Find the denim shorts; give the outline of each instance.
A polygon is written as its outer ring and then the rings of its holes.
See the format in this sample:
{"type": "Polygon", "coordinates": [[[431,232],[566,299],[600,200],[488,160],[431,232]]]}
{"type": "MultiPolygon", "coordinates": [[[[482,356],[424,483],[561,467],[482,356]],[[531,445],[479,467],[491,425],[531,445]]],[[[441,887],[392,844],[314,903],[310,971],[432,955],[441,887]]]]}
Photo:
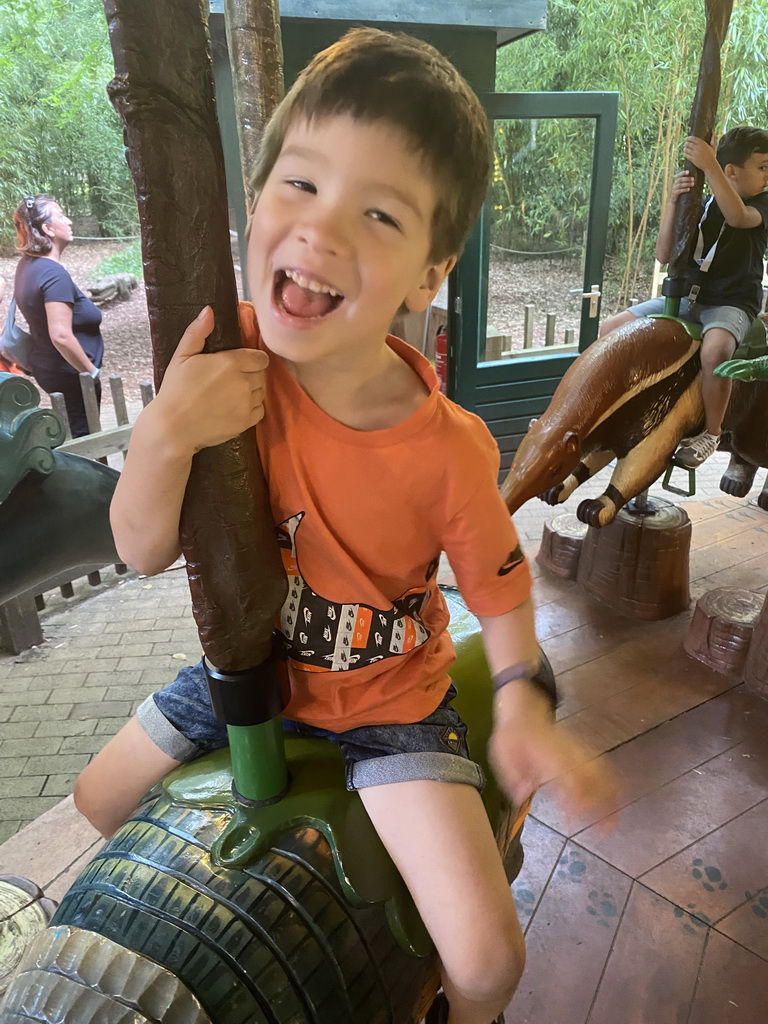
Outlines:
{"type": "MultiPolygon", "coordinates": [[[[738,346],[743,341],[753,322],[746,312],[736,307],[728,306],[706,306],[696,302],[692,303],[686,298],[681,298],[679,318],[703,324],[702,336],[708,330],[716,327],[723,328],[733,335],[738,346]]],[[[664,314],[665,297],[657,297],[630,307],[628,311],[636,317],[664,314]]]]}
{"type": "MultiPolygon", "coordinates": [[[[467,727],[451,703],[457,692],[452,683],[435,711],[422,720],[412,724],[370,725],[337,733],[285,719],[282,726],[286,733],[307,737],[327,738],[338,745],[345,763],[347,789],[352,790],[388,783],[423,779],[468,784],[481,790],[485,781],[481,768],[470,759],[466,738],[467,727]]],[[[165,689],[149,696],[137,709],[136,717],[149,738],[165,753],[177,761],[189,762],[203,754],[227,745],[228,741],[226,726],[214,717],[202,663],[182,668],[175,680],[165,689]]]]}

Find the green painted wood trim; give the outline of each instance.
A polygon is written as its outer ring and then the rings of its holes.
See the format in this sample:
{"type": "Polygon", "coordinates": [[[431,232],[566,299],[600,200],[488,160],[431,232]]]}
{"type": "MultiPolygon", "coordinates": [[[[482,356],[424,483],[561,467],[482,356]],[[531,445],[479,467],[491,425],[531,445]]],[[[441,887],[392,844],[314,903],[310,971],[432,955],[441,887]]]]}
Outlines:
{"type": "MultiPolygon", "coordinates": [[[[596,117],[590,204],[585,258],[584,291],[588,292],[592,284],[598,284],[603,290],[603,271],[609,216],[613,161],[618,114],[618,93],[592,94],[595,98],[599,96],[599,112],[596,117]]],[[[580,352],[597,339],[602,301],[598,302],[597,317],[588,317],[589,300],[583,300],[579,346],[580,352]]]]}

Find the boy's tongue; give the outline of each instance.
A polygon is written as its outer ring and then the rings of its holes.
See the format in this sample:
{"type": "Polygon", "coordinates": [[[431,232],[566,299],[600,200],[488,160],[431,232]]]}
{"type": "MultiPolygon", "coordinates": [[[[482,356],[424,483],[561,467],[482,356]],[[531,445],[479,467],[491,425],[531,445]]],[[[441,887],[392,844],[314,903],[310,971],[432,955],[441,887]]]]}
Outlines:
{"type": "Polygon", "coordinates": [[[290,315],[302,318],[310,318],[322,316],[330,312],[333,305],[333,299],[329,293],[311,291],[300,286],[287,277],[283,285],[281,297],[283,306],[290,315]]]}

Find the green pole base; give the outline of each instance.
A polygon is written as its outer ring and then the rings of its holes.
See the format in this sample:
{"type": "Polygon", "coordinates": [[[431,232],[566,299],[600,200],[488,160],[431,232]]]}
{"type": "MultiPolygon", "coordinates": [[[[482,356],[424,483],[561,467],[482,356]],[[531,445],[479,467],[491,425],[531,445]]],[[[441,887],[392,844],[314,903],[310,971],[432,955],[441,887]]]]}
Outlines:
{"type": "Polygon", "coordinates": [[[227,725],[233,772],[233,786],[235,795],[249,805],[263,805],[279,799],[288,789],[288,777],[281,720],[278,716],[260,724],[248,726],[227,725]]]}

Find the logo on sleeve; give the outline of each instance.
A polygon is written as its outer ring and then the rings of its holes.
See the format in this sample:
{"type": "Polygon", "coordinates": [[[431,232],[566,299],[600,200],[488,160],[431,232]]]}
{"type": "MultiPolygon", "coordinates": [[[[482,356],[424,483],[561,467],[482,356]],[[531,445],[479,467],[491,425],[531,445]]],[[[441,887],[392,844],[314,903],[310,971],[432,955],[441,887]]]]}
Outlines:
{"type": "Polygon", "coordinates": [[[504,576],[508,574],[525,560],[519,543],[514,550],[510,552],[509,556],[501,567],[499,568],[498,573],[499,576],[504,576]]]}

